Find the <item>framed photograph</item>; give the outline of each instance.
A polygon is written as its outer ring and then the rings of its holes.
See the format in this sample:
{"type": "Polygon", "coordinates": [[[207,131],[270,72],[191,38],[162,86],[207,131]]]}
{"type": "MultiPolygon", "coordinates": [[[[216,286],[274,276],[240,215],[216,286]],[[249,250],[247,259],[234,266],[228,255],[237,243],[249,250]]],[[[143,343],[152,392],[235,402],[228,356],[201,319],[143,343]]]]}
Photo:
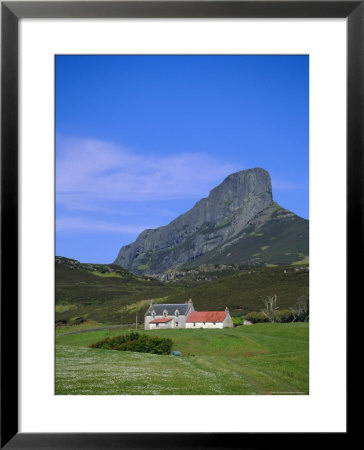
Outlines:
{"type": "Polygon", "coordinates": [[[347,438],[347,301],[357,287],[363,265],[354,255],[361,255],[362,246],[363,50],[363,5],[361,1],[254,1],[205,1],[21,2],[1,2],[2,69],[1,156],[1,446],[7,448],[165,448],[176,442],[175,448],[248,448],[278,437],[285,447],[298,432],[304,440],[317,433],[339,433],[339,438],[347,438]]]}

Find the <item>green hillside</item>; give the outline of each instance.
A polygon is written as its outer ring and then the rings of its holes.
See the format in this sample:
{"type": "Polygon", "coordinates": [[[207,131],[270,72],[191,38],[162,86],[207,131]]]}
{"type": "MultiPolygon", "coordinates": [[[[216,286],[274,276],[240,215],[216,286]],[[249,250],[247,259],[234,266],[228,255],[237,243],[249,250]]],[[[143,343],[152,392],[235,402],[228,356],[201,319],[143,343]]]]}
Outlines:
{"type": "Polygon", "coordinates": [[[178,290],[169,295],[168,300],[171,303],[179,303],[185,301],[186,298],[192,298],[196,310],[224,310],[227,305],[230,310],[231,315],[240,316],[251,311],[260,311],[263,305],[262,300],[268,296],[276,294],[278,298],[278,304],[280,309],[284,309],[294,305],[301,296],[308,297],[309,275],[309,270],[307,265],[295,266],[255,267],[239,271],[215,281],[204,281],[192,287],[187,287],[182,290],[178,290]]]}
{"type": "Polygon", "coordinates": [[[199,273],[173,282],[162,282],[150,277],[139,277],[116,265],[84,264],[66,258],[56,257],[56,296],[55,315],[56,321],[70,322],[79,316],[91,322],[113,324],[134,323],[136,314],[140,323],[144,320],[144,314],[151,300],[160,303],[183,303],[191,297],[196,310],[222,310],[228,305],[232,315],[240,316],[251,311],[262,310],[262,299],[269,295],[277,294],[280,310],[295,304],[300,296],[308,296],[309,270],[307,265],[266,267],[252,267],[240,266],[235,270],[225,270],[199,273]]]}
{"type": "Polygon", "coordinates": [[[68,321],[80,316],[92,321],[103,323],[126,323],[135,322],[135,313],[139,311],[144,313],[151,299],[158,299],[175,292],[176,288],[168,286],[153,278],[136,276],[117,265],[91,264],[84,264],[77,261],[61,257],[56,257],[56,308],[56,321],[64,320],[68,321]]]}

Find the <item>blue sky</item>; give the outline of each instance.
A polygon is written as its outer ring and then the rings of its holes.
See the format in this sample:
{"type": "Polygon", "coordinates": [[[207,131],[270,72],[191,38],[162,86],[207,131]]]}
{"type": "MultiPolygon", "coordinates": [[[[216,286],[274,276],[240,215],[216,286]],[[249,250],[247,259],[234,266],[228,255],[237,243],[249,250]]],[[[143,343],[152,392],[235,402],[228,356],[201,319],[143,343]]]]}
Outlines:
{"type": "Polygon", "coordinates": [[[231,173],[248,168],[261,167],[269,171],[272,179],[274,200],[304,218],[308,218],[309,154],[309,57],[304,55],[290,56],[94,56],[56,55],[56,254],[88,262],[110,263],[114,260],[121,246],[133,242],[143,229],[164,225],[186,211],[231,173]]]}

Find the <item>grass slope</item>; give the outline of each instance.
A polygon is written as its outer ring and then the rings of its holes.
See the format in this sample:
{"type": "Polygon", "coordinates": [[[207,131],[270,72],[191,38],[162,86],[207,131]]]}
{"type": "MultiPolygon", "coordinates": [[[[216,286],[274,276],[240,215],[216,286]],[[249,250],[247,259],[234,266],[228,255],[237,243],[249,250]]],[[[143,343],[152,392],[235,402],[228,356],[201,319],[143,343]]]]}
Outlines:
{"type": "Polygon", "coordinates": [[[174,282],[164,283],[152,278],[136,276],[118,266],[82,264],[63,258],[56,265],[56,320],[69,320],[81,316],[91,322],[112,324],[133,323],[137,312],[140,323],[144,321],[144,314],[152,298],[157,303],[183,303],[191,297],[197,310],[223,310],[228,305],[232,315],[240,316],[251,311],[262,310],[262,300],[269,295],[277,294],[279,309],[284,309],[295,304],[300,296],[308,295],[309,275],[308,265],[265,267],[254,267],[233,271],[226,271],[198,274],[186,280],[182,279],[174,282]]]}
{"type": "Polygon", "coordinates": [[[56,257],[56,320],[69,320],[78,316],[84,317],[91,321],[103,323],[131,323],[135,321],[135,312],[143,315],[151,299],[157,299],[166,296],[177,289],[164,284],[153,278],[136,276],[117,265],[83,264],[66,258],[56,257]]]}
{"type": "Polygon", "coordinates": [[[220,330],[160,330],[146,333],[156,336],[172,338],[175,343],[173,349],[182,351],[182,357],[175,357],[87,348],[89,344],[109,335],[121,334],[121,330],[100,331],[56,337],[56,394],[69,395],[107,395],[174,394],[185,395],[224,394],[228,395],[241,394],[308,394],[308,323],[294,323],[292,324],[260,324],[220,330]]]}

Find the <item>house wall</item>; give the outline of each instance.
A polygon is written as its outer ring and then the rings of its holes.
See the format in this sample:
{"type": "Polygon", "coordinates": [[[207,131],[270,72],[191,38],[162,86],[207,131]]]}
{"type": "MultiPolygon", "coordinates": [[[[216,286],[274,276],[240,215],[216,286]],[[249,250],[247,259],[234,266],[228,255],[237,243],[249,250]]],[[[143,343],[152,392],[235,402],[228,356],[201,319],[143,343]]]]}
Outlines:
{"type": "MultiPolygon", "coordinates": [[[[145,321],[144,329],[151,329],[172,328],[185,328],[186,320],[187,320],[186,316],[182,315],[181,315],[177,317],[173,316],[167,316],[167,318],[172,318],[172,320],[168,322],[159,324],[159,327],[156,327],[156,324],[149,324],[149,322],[153,320],[152,316],[147,316],[146,318],[150,319],[145,321]],[[161,325],[164,325],[166,324],[169,325],[164,327],[161,325]],[[176,322],[178,322],[178,326],[176,326],[176,322]]],[[[155,319],[162,318],[164,317],[162,316],[155,316],[155,319]]]]}
{"type": "Polygon", "coordinates": [[[185,328],[186,322],[187,319],[190,312],[189,312],[187,316],[183,315],[179,315],[178,317],[174,317],[173,324],[173,328],[185,328]],[[175,322],[178,321],[178,327],[176,327],[175,322]]]}
{"type": "Polygon", "coordinates": [[[149,316],[145,316],[144,327],[145,330],[149,330],[150,328],[149,322],[153,320],[153,317],[148,315],[149,316]]]}
{"type": "Polygon", "coordinates": [[[226,327],[233,328],[234,326],[232,319],[229,313],[227,313],[227,315],[224,320],[223,322],[223,326],[224,328],[226,327]]]}
{"type": "Polygon", "coordinates": [[[213,322],[196,322],[194,327],[192,322],[190,323],[186,323],[186,328],[196,328],[194,329],[201,328],[223,328],[223,322],[217,322],[216,321],[215,326],[213,322]]]}
{"type": "Polygon", "coordinates": [[[168,322],[156,324],[150,324],[149,327],[150,330],[159,329],[166,329],[174,327],[172,325],[173,321],[170,321],[168,322]],[[160,326],[157,326],[158,325],[160,326]]]}
{"type": "MultiPolygon", "coordinates": [[[[148,323],[155,319],[165,318],[164,317],[164,316],[157,315],[153,318],[152,316],[146,316],[145,318],[144,329],[146,330],[153,329],[170,328],[174,328],[175,326],[175,317],[173,316],[167,316],[167,318],[172,318],[172,320],[168,322],[159,324],[159,328],[155,326],[157,325],[148,323]],[[161,325],[169,325],[167,326],[163,326],[161,325]]],[[[179,319],[179,326],[181,321],[179,319]]],[[[185,322],[186,318],[185,320],[184,318],[184,324],[185,322]]]]}

